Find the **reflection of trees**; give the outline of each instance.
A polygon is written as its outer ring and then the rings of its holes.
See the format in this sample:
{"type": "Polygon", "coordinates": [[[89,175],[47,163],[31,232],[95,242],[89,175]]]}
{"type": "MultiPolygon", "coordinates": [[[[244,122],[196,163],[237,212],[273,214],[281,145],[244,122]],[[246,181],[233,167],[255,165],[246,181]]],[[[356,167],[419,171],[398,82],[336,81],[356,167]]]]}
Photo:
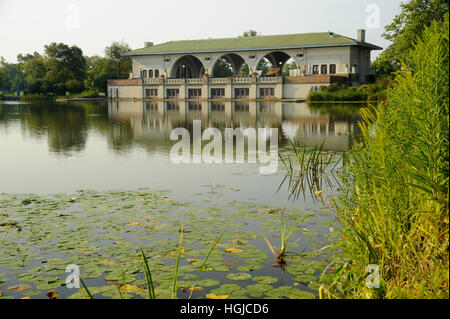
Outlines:
{"type": "Polygon", "coordinates": [[[111,148],[117,151],[124,151],[130,149],[133,143],[134,134],[133,129],[130,122],[119,121],[113,125],[109,125],[107,135],[108,143],[111,148]]]}
{"type": "Polygon", "coordinates": [[[55,108],[49,109],[47,114],[48,138],[50,149],[55,152],[61,152],[65,153],[69,151],[73,151],[78,152],[84,149],[87,136],[87,128],[85,110],[79,107],[62,107],[60,108],[55,108]]]}

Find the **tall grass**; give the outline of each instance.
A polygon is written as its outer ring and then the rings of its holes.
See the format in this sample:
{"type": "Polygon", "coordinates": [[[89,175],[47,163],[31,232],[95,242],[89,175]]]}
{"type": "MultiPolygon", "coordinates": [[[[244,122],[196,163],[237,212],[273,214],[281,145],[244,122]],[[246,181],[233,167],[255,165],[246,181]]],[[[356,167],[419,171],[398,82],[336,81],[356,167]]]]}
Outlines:
{"type": "Polygon", "coordinates": [[[345,152],[339,160],[333,154],[326,154],[323,150],[325,139],[320,143],[309,149],[304,146],[299,144],[297,140],[289,140],[292,153],[295,157],[279,155],[280,160],[285,168],[287,173],[277,189],[278,192],[286,183],[290,193],[289,198],[297,199],[302,193],[304,197],[307,191],[313,200],[319,199],[325,182],[331,184],[327,174],[331,174],[334,178],[333,172],[342,166],[338,164],[345,162],[345,152]]]}
{"type": "Polygon", "coordinates": [[[337,204],[339,218],[342,225],[342,240],[337,244],[343,253],[343,260],[329,281],[326,293],[328,297],[345,298],[449,298],[449,221],[448,206],[449,184],[449,74],[449,38],[447,17],[445,25],[434,24],[424,32],[423,39],[418,41],[396,76],[393,86],[388,89],[386,103],[382,103],[376,108],[366,108],[362,113],[365,124],[361,124],[362,140],[350,153],[350,160],[344,180],[346,192],[337,204]],[[367,277],[366,268],[370,264],[378,265],[380,272],[380,286],[376,289],[368,288],[365,283],[367,277]]]}

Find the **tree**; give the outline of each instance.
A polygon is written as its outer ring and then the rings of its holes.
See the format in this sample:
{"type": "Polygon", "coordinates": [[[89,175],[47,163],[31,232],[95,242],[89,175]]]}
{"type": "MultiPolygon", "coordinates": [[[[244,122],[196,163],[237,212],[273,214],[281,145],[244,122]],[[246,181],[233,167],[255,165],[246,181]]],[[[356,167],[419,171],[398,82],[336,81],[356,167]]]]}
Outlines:
{"type": "Polygon", "coordinates": [[[259,35],[260,34],[256,31],[251,29],[248,31],[243,32],[242,36],[240,37],[254,37],[259,35]]]}
{"type": "Polygon", "coordinates": [[[443,23],[446,16],[448,16],[448,2],[445,0],[413,0],[408,3],[401,3],[401,13],[395,16],[393,22],[385,27],[385,33],[382,34],[384,38],[393,42],[384,52],[377,57],[373,64],[378,74],[388,74],[393,71],[400,69],[401,62],[412,48],[417,39],[421,38],[425,28],[430,26],[435,21],[438,23],[443,23]]]}
{"type": "Polygon", "coordinates": [[[289,76],[290,74],[290,70],[296,70],[298,68],[296,63],[294,63],[296,62],[292,60],[289,62],[285,63],[285,64],[282,71],[282,75],[285,76],[289,76]]]}
{"type": "Polygon", "coordinates": [[[86,73],[86,62],[81,49],[76,46],[72,46],[70,47],[62,43],[52,43],[45,46],[45,59],[47,67],[47,72],[46,77],[48,81],[52,86],[55,93],[60,94],[65,94],[67,91],[73,93],[81,93],[84,89],[84,81],[86,73]]]}
{"type": "MultiPolygon", "coordinates": [[[[4,88],[6,85],[6,77],[7,75],[0,63],[0,90],[4,89],[4,88]]],[[[2,57],[1,59],[3,59],[2,57]]]]}
{"type": "Polygon", "coordinates": [[[127,78],[132,69],[132,65],[131,58],[127,56],[123,56],[123,54],[131,50],[130,46],[122,40],[123,41],[117,42],[119,41],[114,41],[111,45],[105,48],[105,53],[106,57],[112,60],[115,65],[117,78],[127,78]]]}
{"type": "Polygon", "coordinates": [[[12,91],[23,90],[25,87],[25,78],[22,69],[21,64],[8,63],[2,58],[0,61],[0,68],[3,72],[3,80],[2,89],[8,91],[12,91]]]}
{"type": "Polygon", "coordinates": [[[102,92],[106,92],[107,88],[107,79],[117,79],[116,67],[114,61],[108,58],[94,56],[91,57],[86,57],[87,65],[87,74],[85,82],[85,86],[94,89],[98,90],[102,92]]]}
{"type": "Polygon", "coordinates": [[[229,77],[232,76],[233,73],[232,68],[230,64],[226,59],[222,58],[220,59],[218,59],[213,69],[212,76],[215,77],[221,78],[225,77],[229,77]]]}
{"type": "Polygon", "coordinates": [[[49,86],[48,82],[46,78],[46,71],[47,73],[45,62],[43,56],[36,54],[29,59],[25,59],[21,61],[26,61],[22,66],[25,77],[26,84],[27,90],[31,93],[47,93],[49,90],[49,86]]]}

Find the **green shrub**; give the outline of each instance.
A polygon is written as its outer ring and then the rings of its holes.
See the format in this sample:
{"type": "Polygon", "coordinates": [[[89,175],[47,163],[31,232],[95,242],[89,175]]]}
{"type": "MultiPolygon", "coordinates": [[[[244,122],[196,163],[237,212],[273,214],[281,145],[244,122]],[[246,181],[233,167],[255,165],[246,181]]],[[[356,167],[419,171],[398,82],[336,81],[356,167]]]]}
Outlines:
{"type": "Polygon", "coordinates": [[[342,235],[337,245],[343,253],[343,261],[327,282],[327,292],[329,297],[378,298],[449,298],[449,220],[448,207],[449,185],[449,73],[449,35],[447,18],[445,27],[434,24],[424,32],[423,40],[419,40],[403,65],[403,70],[398,72],[394,84],[387,90],[387,102],[379,104],[377,108],[366,108],[362,113],[365,123],[361,124],[362,142],[356,145],[349,154],[350,158],[344,178],[345,191],[337,205],[342,235]],[[370,289],[365,284],[367,276],[366,267],[371,264],[379,266],[381,283],[379,289],[370,289]]]}

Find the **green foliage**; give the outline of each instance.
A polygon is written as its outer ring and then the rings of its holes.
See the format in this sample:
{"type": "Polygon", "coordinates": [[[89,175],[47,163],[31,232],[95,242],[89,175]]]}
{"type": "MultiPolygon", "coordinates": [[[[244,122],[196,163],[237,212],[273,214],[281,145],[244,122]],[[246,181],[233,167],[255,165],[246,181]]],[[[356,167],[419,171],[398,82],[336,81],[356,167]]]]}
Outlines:
{"type": "Polygon", "coordinates": [[[259,35],[260,34],[256,31],[251,29],[248,31],[243,32],[242,36],[240,37],[254,37],[259,35]]]}
{"type": "Polygon", "coordinates": [[[386,100],[386,89],[392,84],[392,77],[381,77],[373,84],[368,84],[357,87],[349,87],[345,85],[337,83],[333,83],[328,86],[321,86],[319,92],[310,92],[307,98],[308,102],[335,101],[357,101],[378,102],[386,100]]]}
{"type": "Polygon", "coordinates": [[[21,64],[8,63],[2,58],[0,58],[0,90],[2,90],[10,92],[19,90],[23,90],[25,87],[25,78],[22,69],[21,64]]]}
{"type": "Polygon", "coordinates": [[[311,91],[308,96],[307,99],[308,102],[326,101],[366,101],[368,96],[366,92],[355,87],[350,87],[336,83],[334,83],[328,86],[321,86],[318,92],[311,91]]]}
{"type": "Polygon", "coordinates": [[[233,73],[232,68],[230,64],[226,59],[222,58],[220,59],[218,59],[213,69],[212,76],[215,77],[220,78],[229,77],[233,75],[233,73]]]}
{"type": "Polygon", "coordinates": [[[47,72],[46,75],[47,80],[52,88],[52,92],[62,95],[66,92],[79,93],[84,90],[84,81],[86,69],[86,62],[81,49],[76,46],[72,46],[70,47],[62,43],[52,43],[45,46],[45,56],[47,72]]]}
{"type": "Polygon", "coordinates": [[[74,46],[70,47],[62,43],[52,43],[45,46],[45,54],[41,55],[37,52],[30,54],[21,54],[17,56],[18,63],[8,63],[1,57],[0,62],[0,91],[11,92],[19,90],[24,91],[33,98],[46,97],[50,94],[62,96],[81,93],[81,97],[98,96],[98,92],[106,92],[108,79],[127,78],[131,68],[131,59],[120,55],[130,50],[129,46],[122,42],[114,42],[105,49],[107,57],[94,56],[90,57],[84,57],[80,48],[74,46]],[[87,87],[88,91],[84,92],[87,87]]]}
{"type": "Polygon", "coordinates": [[[381,298],[449,298],[449,222],[448,207],[449,185],[449,73],[449,32],[447,19],[445,24],[434,23],[424,31],[423,37],[406,56],[402,71],[397,72],[395,82],[387,91],[387,101],[376,108],[368,108],[361,112],[365,121],[361,125],[363,139],[350,153],[350,159],[344,179],[346,191],[337,206],[343,239],[337,245],[343,252],[343,259],[351,262],[343,262],[328,283],[328,297],[381,298]],[[365,286],[366,268],[370,264],[379,265],[381,285],[379,289],[370,289],[365,286]]]}
{"type": "Polygon", "coordinates": [[[400,14],[396,15],[392,23],[385,28],[384,38],[394,43],[382,53],[378,57],[373,64],[378,74],[384,75],[389,74],[400,69],[400,61],[404,60],[415,41],[422,36],[425,28],[430,26],[433,22],[444,23],[446,15],[448,18],[448,1],[444,0],[413,0],[400,5],[402,10],[400,14]]]}
{"type": "Polygon", "coordinates": [[[294,70],[298,68],[295,62],[293,61],[289,61],[291,62],[286,63],[283,68],[282,73],[283,76],[289,76],[290,70],[294,70]]]}
{"type": "Polygon", "coordinates": [[[127,78],[132,69],[132,65],[131,58],[123,55],[125,53],[131,50],[128,44],[123,41],[114,41],[111,45],[105,48],[105,53],[106,57],[112,61],[115,67],[116,78],[127,78]]]}

